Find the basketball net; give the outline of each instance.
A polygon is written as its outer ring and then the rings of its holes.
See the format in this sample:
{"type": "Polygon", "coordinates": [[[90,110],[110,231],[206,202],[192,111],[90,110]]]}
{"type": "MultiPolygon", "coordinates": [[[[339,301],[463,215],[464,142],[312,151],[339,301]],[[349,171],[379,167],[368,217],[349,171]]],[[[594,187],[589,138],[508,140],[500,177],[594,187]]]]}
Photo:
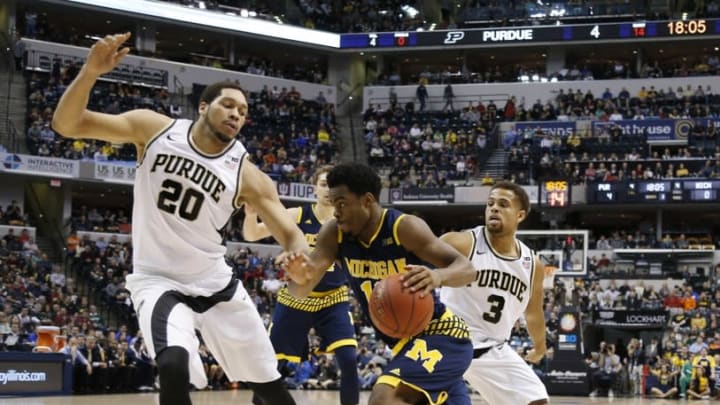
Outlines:
{"type": "Polygon", "coordinates": [[[543,288],[547,290],[547,289],[551,289],[555,286],[554,285],[555,274],[558,269],[557,267],[548,265],[544,265],[544,271],[543,288]]]}

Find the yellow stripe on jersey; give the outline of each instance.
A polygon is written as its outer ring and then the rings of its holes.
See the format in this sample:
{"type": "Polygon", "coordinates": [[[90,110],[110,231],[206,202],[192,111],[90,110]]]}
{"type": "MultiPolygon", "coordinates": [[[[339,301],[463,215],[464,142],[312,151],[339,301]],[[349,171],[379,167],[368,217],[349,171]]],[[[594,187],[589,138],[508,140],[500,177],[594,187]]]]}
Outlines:
{"type": "Polygon", "coordinates": [[[303,212],[303,208],[301,205],[298,210],[298,212],[296,220],[296,224],[300,224],[302,220],[303,212]]]}
{"type": "Polygon", "coordinates": [[[325,352],[334,352],[337,348],[342,347],[349,346],[358,347],[358,343],[356,339],[352,339],[348,338],[349,339],[343,339],[336,341],[332,343],[326,347],[325,352]]]}
{"type": "Polygon", "coordinates": [[[395,388],[402,384],[418,392],[422,393],[425,397],[428,404],[433,405],[440,405],[446,402],[448,398],[448,394],[444,391],[440,392],[438,396],[437,401],[433,401],[431,395],[427,391],[416,385],[407,382],[398,377],[390,375],[381,375],[377,380],[376,384],[385,384],[395,388]]]}
{"type": "Polygon", "coordinates": [[[276,353],[276,359],[279,360],[286,360],[291,363],[300,363],[302,362],[302,358],[300,356],[296,356],[288,355],[280,353],[276,353]]]}
{"type": "Polygon", "coordinates": [[[448,309],[447,309],[440,319],[433,319],[419,336],[440,335],[448,336],[460,339],[470,339],[470,334],[468,326],[461,318],[457,316],[448,309]]]}
{"type": "Polygon", "coordinates": [[[303,299],[299,299],[291,295],[286,287],[282,288],[278,293],[277,302],[294,309],[306,312],[316,312],[340,303],[349,301],[348,287],[344,286],[340,287],[326,292],[312,292],[310,296],[303,299]]]}
{"type": "Polygon", "coordinates": [[[387,210],[388,209],[384,209],[377,228],[372,236],[367,243],[363,242],[362,240],[358,239],[358,241],[363,247],[368,248],[370,247],[381,231],[383,227],[387,210]]]}
{"type": "MultiPolygon", "coordinates": [[[[453,337],[459,339],[470,340],[470,333],[467,325],[464,320],[457,316],[451,310],[447,309],[440,318],[431,320],[426,328],[418,335],[413,338],[418,338],[424,336],[437,335],[441,335],[453,337]]],[[[403,338],[394,345],[391,350],[394,357],[398,355],[411,339],[412,338],[403,338]]]]}
{"type": "Polygon", "coordinates": [[[399,239],[398,232],[398,228],[399,224],[404,217],[406,217],[406,214],[401,214],[401,215],[397,217],[394,224],[393,225],[393,237],[395,241],[395,242],[398,246],[402,246],[402,244],[399,239]]]}

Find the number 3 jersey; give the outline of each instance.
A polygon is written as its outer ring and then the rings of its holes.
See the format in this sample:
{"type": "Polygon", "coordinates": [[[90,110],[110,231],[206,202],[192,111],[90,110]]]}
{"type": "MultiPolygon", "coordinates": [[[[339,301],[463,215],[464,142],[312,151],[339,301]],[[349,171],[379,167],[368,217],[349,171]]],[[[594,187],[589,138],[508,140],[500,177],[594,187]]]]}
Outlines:
{"type": "Polygon", "coordinates": [[[442,288],[440,294],[442,301],[455,313],[467,322],[475,348],[485,348],[508,340],[516,320],[523,315],[531,296],[534,267],[534,255],[532,250],[523,243],[516,240],[520,257],[507,257],[499,254],[491,246],[484,226],[479,226],[469,231],[473,237],[473,249],[469,258],[477,273],[475,281],[462,288],[442,288]]]}
{"type": "Polygon", "coordinates": [[[134,186],[133,227],[132,238],[134,253],[134,274],[163,276],[179,282],[208,287],[209,291],[227,285],[232,272],[224,260],[226,249],[223,243],[223,229],[238,206],[236,202],[238,197],[240,168],[247,149],[239,142],[234,140],[220,153],[212,155],[201,152],[190,137],[193,122],[189,120],[177,120],[148,142],[139,160],[134,186]]]}

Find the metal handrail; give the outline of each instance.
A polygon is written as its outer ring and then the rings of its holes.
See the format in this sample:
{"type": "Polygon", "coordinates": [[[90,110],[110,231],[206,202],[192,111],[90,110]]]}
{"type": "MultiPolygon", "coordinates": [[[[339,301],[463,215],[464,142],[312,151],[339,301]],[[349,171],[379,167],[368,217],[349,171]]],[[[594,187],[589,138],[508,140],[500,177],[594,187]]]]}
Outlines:
{"type": "Polygon", "coordinates": [[[3,96],[5,104],[5,114],[8,119],[6,123],[5,131],[9,137],[11,132],[10,112],[10,100],[12,92],[12,85],[15,71],[12,42],[6,33],[0,31],[0,49],[2,49],[0,55],[4,55],[3,59],[5,60],[8,72],[7,87],[7,93],[3,96]]]}

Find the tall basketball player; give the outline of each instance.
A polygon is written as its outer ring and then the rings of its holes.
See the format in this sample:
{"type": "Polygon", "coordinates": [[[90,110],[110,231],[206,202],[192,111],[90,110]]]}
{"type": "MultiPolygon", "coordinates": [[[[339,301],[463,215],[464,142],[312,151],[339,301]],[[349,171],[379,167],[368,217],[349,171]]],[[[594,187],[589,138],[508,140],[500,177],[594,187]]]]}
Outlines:
{"type": "MultiPolygon", "coordinates": [[[[333,352],[341,372],[340,393],[340,405],[353,405],[359,403],[359,386],[356,349],[357,345],[350,310],[347,279],[340,266],[334,265],[326,273],[306,299],[296,299],[285,287],[279,291],[270,329],[270,338],[278,359],[281,373],[287,362],[299,363],[308,356],[308,333],[313,326],[322,340],[322,351],[333,352]]],[[[313,175],[312,180],[317,202],[287,209],[288,213],[305,235],[311,248],[315,246],[317,235],[322,225],[333,217],[334,208],[330,202],[327,175],[333,166],[324,166],[317,169],[313,175]]],[[[246,206],[246,215],[243,225],[243,236],[245,240],[254,241],[270,236],[270,231],[263,223],[259,223],[257,214],[250,206],[246,206]]],[[[260,404],[256,397],[253,402],[260,404]]]]}
{"type": "MultiPolygon", "coordinates": [[[[134,143],[138,152],[138,166],[134,188],[133,226],[134,273],[128,276],[127,283],[147,346],[157,363],[160,379],[160,405],[191,405],[188,388],[190,383],[202,389],[207,383],[200,357],[195,329],[199,329],[205,341],[230,379],[250,382],[251,387],[269,404],[292,405],[294,401],[286,390],[277,370],[277,361],[259,315],[242,284],[232,277],[231,268],[225,263],[221,232],[235,210],[247,203],[255,207],[278,242],[287,250],[305,251],[308,247],[304,237],[287,214],[270,179],[246,159],[246,148],[235,139],[246,118],[248,107],[244,90],[232,81],[209,85],[200,97],[198,121],[176,120],[149,110],[134,110],[115,116],[87,110],[89,94],[99,76],[113,70],[130,49],[121,47],[131,34],[107,35],[94,44],[87,57],[86,63],[60,100],[53,118],[53,126],[59,133],[72,138],[92,138],[115,143],[134,143]]],[[[291,277],[303,283],[308,281],[290,272],[291,277]]]]}
{"type": "Polygon", "coordinates": [[[523,404],[539,405],[548,403],[548,395],[545,386],[527,363],[507,344],[514,324],[524,314],[534,349],[528,353],[526,359],[531,362],[539,362],[546,351],[545,326],[542,283],[544,276],[543,266],[530,248],[515,238],[518,224],[524,220],[530,211],[529,197],[523,188],[513,183],[499,182],[491,188],[485,212],[485,225],[463,232],[450,232],[440,237],[469,259],[476,270],[475,280],[464,288],[442,288],[440,295],[446,305],[465,320],[469,326],[474,347],[473,360],[464,378],[481,394],[490,405],[523,404]]]}
{"type": "MultiPolygon", "coordinates": [[[[379,177],[369,166],[354,163],[335,166],[327,176],[335,218],[328,220],[320,230],[314,250],[309,254],[289,254],[284,262],[284,267],[303,274],[300,269],[311,269],[315,276],[309,283],[297,287],[299,296],[307,293],[324,277],[327,269],[337,261],[346,275],[354,292],[364,311],[368,315],[368,303],[374,284],[394,274],[404,273],[404,284],[421,294],[434,294],[434,288],[441,286],[463,286],[475,279],[475,273],[469,261],[458,252],[437,238],[422,219],[393,209],[383,209],[378,201],[382,183],[379,177]],[[424,266],[425,261],[439,268],[433,271],[424,266]]],[[[446,308],[436,296],[433,317],[426,329],[419,335],[402,339],[394,339],[384,335],[376,329],[376,335],[392,348],[394,357],[387,365],[373,388],[369,405],[431,404],[470,405],[470,399],[462,377],[472,358],[472,349],[466,324],[446,308]]]]}

